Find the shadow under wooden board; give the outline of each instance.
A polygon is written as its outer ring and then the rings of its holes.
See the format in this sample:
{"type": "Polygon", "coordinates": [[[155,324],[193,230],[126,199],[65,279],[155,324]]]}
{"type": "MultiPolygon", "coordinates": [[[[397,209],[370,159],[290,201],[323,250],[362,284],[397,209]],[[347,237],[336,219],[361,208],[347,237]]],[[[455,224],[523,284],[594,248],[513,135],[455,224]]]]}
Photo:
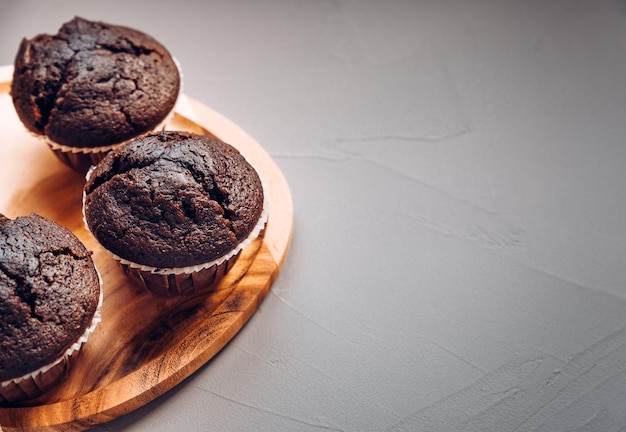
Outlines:
{"type": "Polygon", "coordinates": [[[52,219],[73,231],[94,254],[94,260],[102,276],[104,299],[102,310],[102,320],[74,362],[67,377],[59,385],[40,397],[17,406],[0,407],[0,428],[4,431],[74,431],[85,430],[124,415],[155,399],[185,379],[215,355],[234,337],[256,310],[269,291],[280,270],[290,244],[293,224],[293,206],[288,184],[276,164],[258,143],[233,123],[208,107],[187,97],[183,98],[167,128],[213,135],[235,146],[255,167],[263,178],[269,206],[269,218],[264,234],[245,249],[237,262],[213,292],[207,295],[173,299],[158,298],[140,291],[129,283],[119,267],[83,227],[81,209],[83,177],[61,164],[43,143],[26,132],[15,113],[9,93],[12,67],[3,65],[0,69],[0,213],[12,218],[33,212],[52,219]]]}

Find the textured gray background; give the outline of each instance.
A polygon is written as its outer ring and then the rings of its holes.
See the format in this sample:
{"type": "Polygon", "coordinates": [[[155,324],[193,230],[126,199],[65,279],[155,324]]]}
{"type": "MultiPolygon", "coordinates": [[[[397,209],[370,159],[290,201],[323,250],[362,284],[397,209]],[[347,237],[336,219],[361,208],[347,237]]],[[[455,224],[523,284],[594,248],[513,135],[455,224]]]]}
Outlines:
{"type": "Polygon", "coordinates": [[[294,199],[295,225],[292,249],[268,298],[238,336],[202,369],[166,395],[126,417],[98,427],[97,431],[419,431],[615,432],[626,430],[626,170],[626,3],[618,0],[296,1],[0,1],[0,64],[11,64],[20,38],[52,31],[75,15],[131,26],[152,34],[169,48],[185,69],[184,92],[224,114],[257,139],[277,162],[289,182],[294,199]]]}

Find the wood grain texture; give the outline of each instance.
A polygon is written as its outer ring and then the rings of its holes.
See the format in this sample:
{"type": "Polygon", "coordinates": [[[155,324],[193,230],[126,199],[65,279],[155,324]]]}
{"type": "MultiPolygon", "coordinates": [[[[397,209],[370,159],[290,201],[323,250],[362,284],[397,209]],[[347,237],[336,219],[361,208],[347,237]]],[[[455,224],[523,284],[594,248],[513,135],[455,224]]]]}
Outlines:
{"type": "Polygon", "coordinates": [[[146,404],[175,386],[209,360],[232,339],[258,308],[279,272],[290,245],[293,223],[293,209],[290,191],[285,179],[275,163],[260,145],[237,126],[213,110],[189,98],[184,97],[167,129],[186,130],[213,135],[237,147],[256,168],[264,180],[270,211],[269,219],[264,234],[245,249],[235,266],[209,295],[172,299],[157,298],[140,291],[128,282],[121,270],[106,251],[102,250],[83,226],[81,211],[83,177],[61,164],[41,141],[27,133],[16,115],[8,92],[12,68],[4,65],[0,72],[0,212],[12,218],[34,212],[54,220],[72,230],[94,254],[94,259],[103,279],[104,299],[101,322],[75,361],[66,379],[49,392],[20,406],[0,407],[0,427],[5,431],[79,431],[112,420],[146,404]]]}

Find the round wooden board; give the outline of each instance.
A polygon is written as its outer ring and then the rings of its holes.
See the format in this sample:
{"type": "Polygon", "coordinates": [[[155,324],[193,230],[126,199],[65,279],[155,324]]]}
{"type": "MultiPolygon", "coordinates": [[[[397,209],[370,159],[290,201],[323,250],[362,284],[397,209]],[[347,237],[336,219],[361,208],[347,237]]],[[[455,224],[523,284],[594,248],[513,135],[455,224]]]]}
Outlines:
{"type": "Polygon", "coordinates": [[[101,322],[77,358],[64,381],[43,396],[18,406],[0,407],[0,428],[4,431],[73,431],[84,430],[112,420],[144,405],[169,390],[202,366],[232,339],[257,309],[279,272],[289,247],[293,224],[293,209],[289,186],[276,164],[258,143],[233,123],[209,108],[187,97],[183,97],[167,129],[184,130],[213,135],[237,147],[256,168],[264,180],[270,215],[264,234],[245,249],[234,267],[209,295],[175,299],[158,298],[140,291],[129,283],[122,272],[106,251],[102,250],[83,226],[81,212],[83,177],[61,164],[41,141],[27,133],[15,113],[9,93],[12,67],[3,65],[0,69],[0,213],[12,218],[34,212],[54,220],[72,230],[94,253],[94,260],[102,276],[104,297],[101,322]]]}

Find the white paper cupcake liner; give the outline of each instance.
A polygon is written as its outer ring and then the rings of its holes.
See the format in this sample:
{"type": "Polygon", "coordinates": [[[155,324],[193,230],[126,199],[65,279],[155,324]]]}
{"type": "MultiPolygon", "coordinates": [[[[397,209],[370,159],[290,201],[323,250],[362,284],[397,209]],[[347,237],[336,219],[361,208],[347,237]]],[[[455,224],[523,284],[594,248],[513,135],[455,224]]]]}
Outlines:
{"type": "Polygon", "coordinates": [[[80,337],[58,358],[54,361],[22,376],[8,380],[0,382],[0,404],[6,402],[17,402],[36,397],[42,394],[61,379],[65,374],[70,365],[70,360],[72,356],[78,353],[101,321],[101,311],[103,300],[102,278],[96,268],[98,276],[100,288],[99,293],[99,300],[90,325],[80,337]]]}

